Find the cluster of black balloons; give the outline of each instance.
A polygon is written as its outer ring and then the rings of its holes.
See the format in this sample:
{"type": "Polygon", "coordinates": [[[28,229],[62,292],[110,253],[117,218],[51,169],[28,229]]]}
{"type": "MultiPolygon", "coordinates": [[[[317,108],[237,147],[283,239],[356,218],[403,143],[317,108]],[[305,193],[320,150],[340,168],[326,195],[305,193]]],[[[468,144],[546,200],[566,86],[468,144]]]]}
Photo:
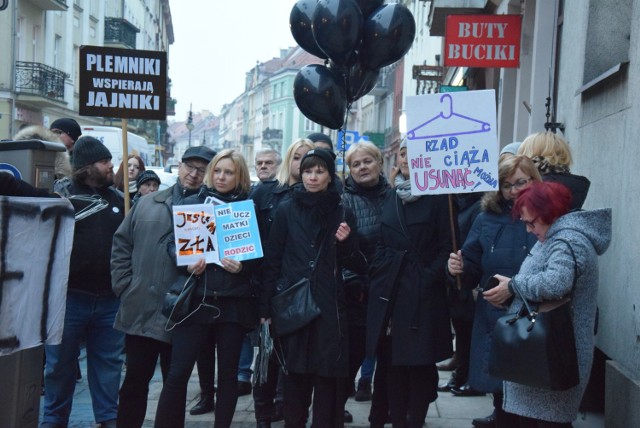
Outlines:
{"type": "Polygon", "coordinates": [[[398,3],[384,4],[384,0],[298,0],[290,13],[290,26],[293,37],[302,49],[326,61],[324,65],[316,64],[304,66],[299,72],[294,82],[294,98],[299,109],[310,120],[332,129],[338,129],[344,124],[345,114],[351,103],[365,95],[373,89],[378,79],[380,69],[397,61],[405,55],[412,45],[416,29],[414,17],[408,8],[398,3]]]}

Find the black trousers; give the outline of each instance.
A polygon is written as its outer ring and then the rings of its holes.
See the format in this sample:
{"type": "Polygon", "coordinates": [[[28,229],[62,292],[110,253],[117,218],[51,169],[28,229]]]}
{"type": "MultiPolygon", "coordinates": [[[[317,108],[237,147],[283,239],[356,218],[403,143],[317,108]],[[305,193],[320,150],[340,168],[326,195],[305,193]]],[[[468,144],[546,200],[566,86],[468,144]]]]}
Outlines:
{"type": "Polygon", "coordinates": [[[211,330],[198,355],[196,364],[197,364],[199,383],[202,396],[208,396],[213,397],[215,393],[215,373],[216,355],[215,348],[209,344],[214,343],[215,337],[213,330],[211,330]]]}
{"type": "Polygon", "coordinates": [[[461,381],[460,385],[466,383],[468,378],[469,372],[470,353],[473,322],[473,317],[470,319],[456,318],[452,319],[452,323],[455,333],[455,350],[457,362],[456,375],[456,379],[461,381]]]}
{"type": "Polygon", "coordinates": [[[159,399],[155,422],[155,428],[180,428],[184,427],[187,384],[202,345],[213,331],[213,343],[208,344],[216,349],[218,365],[218,381],[217,398],[214,428],[228,428],[231,424],[238,397],[238,389],[237,372],[241,348],[246,332],[244,327],[236,323],[226,323],[204,324],[193,323],[193,324],[175,326],[173,337],[173,348],[169,373],[164,385],[159,399]]]}
{"type": "Polygon", "coordinates": [[[344,424],[344,403],[343,399],[345,378],[332,378],[309,374],[290,373],[284,376],[284,406],[285,428],[305,428],[308,415],[308,410],[313,394],[312,426],[327,428],[342,428],[344,424]]]}
{"type": "MultiPolygon", "coordinates": [[[[256,383],[253,388],[254,408],[256,421],[270,421],[275,409],[275,402],[283,402],[282,391],[282,387],[278,392],[278,387],[283,380],[283,373],[274,350],[269,359],[267,381],[263,384],[256,383]]],[[[260,349],[258,354],[257,361],[260,361],[262,349],[260,349]]]]}
{"type": "Polygon", "coordinates": [[[119,392],[119,402],[117,418],[117,426],[124,428],[140,428],[143,424],[147,407],[149,384],[154,374],[159,357],[163,381],[167,379],[170,364],[171,352],[171,345],[151,338],[126,334],[125,338],[126,356],[126,372],[124,380],[119,392]]]}
{"type": "Polygon", "coordinates": [[[389,414],[388,392],[387,391],[388,387],[387,382],[388,369],[390,364],[390,351],[383,349],[378,352],[376,358],[376,366],[373,381],[373,389],[369,421],[371,424],[371,428],[383,428],[389,414]]]}
{"type": "Polygon", "coordinates": [[[349,372],[346,381],[344,402],[348,400],[350,394],[354,388],[356,376],[364,360],[366,353],[366,326],[348,325],[349,335],[349,372]]]}

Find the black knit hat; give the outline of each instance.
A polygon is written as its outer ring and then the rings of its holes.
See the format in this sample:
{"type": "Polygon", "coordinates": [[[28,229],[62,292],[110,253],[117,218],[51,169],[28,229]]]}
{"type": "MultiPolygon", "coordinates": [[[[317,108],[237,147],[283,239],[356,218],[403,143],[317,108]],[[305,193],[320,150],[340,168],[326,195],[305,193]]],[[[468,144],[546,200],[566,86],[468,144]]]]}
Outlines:
{"type": "Polygon", "coordinates": [[[139,174],[136,180],[137,189],[138,188],[140,188],[145,182],[150,181],[156,181],[160,186],[161,181],[157,174],[152,170],[145,170],[139,174]]]}
{"type": "Polygon", "coordinates": [[[310,157],[315,156],[321,159],[326,163],[329,174],[332,179],[335,175],[335,160],[336,156],[335,153],[327,149],[321,148],[316,148],[307,152],[302,159],[300,163],[300,175],[302,176],[303,171],[302,166],[305,160],[310,157]]]}
{"type": "Polygon", "coordinates": [[[82,134],[81,129],[79,125],[74,119],[68,118],[62,118],[54,121],[50,126],[50,130],[54,130],[57,129],[62,131],[71,137],[73,141],[77,141],[82,134]]]}
{"type": "Polygon", "coordinates": [[[104,159],[111,159],[112,155],[106,146],[96,138],[89,136],[83,136],[77,140],[74,146],[72,162],[73,169],[76,170],[104,159]]]}
{"type": "Polygon", "coordinates": [[[333,144],[331,138],[327,135],[323,133],[312,133],[307,136],[307,139],[311,140],[314,143],[318,142],[322,142],[328,144],[331,148],[332,151],[334,149],[333,144]]]}

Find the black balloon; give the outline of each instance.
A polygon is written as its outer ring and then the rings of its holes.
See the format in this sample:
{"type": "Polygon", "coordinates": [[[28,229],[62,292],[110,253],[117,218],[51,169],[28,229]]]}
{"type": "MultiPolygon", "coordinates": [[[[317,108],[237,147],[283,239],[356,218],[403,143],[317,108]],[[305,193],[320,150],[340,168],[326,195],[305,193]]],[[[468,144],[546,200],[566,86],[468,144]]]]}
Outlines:
{"type": "Polygon", "coordinates": [[[325,66],[316,64],[312,64],[304,67],[299,71],[294,81],[294,98],[297,105],[301,112],[309,119],[317,123],[332,129],[338,129],[343,125],[345,117],[346,107],[346,95],[344,91],[344,85],[340,78],[325,66]]]}
{"type": "Polygon", "coordinates": [[[358,0],[358,4],[365,19],[366,18],[372,13],[372,12],[384,4],[384,0],[358,0]]]}
{"type": "Polygon", "coordinates": [[[347,101],[350,103],[360,98],[370,92],[375,86],[379,76],[379,70],[372,70],[368,69],[360,62],[350,67],[347,83],[347,101]]]}
{"type": "Polygon", "coordinates": [[[332,60],[338,64],[346,64],[352,61],[355,54],[355,49],[359,46],[362,35],[363,16],[358,5],[355,0],[319,0],[312,18],[312,30],[314,39],[321,50],[332,60]]]}
{"type": "Polygon", "coordinates": [[[328,58],[326,54],[319,48],[313,36],[311,25],[312,19],[318,0],[298,0],[294,6],[290,14],[290,29],[293,37],[300,47],[311,54],[324,59],[328,58]]]}
{"type": "Polygon", "coordinates": [[[378,9],[365,20],[363,34],[364,51],[362,56],[365,66],[370,69],[378,69],[396,62],[404,56],[412,45],[416,30],[415,20],[409,9],[400,4],[387,4],[378,9]]]}

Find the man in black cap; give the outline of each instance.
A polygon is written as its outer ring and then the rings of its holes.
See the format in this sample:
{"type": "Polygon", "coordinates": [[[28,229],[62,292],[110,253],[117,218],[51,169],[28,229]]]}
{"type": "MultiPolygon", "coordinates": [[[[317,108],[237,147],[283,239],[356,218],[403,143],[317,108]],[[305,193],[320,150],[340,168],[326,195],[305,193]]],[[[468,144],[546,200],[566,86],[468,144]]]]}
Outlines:
{"type": "Polygon", "coordinates": [[[58,134],[59,138],[63,143],[71,157],[74,147],[74,145],[82,133],[80,126],[74,119],[68,118],[63,118],[55,120],[51,125],[50,130],[55,133],[58,134]]]}
{"type": "Polygon", "coordinates": [[[81,341],[86,340],[88,376],[96,422],[102,427],[114,428],[118,405],[117,396],[120,380],[124,335],[112,327],[120,302],[111,289],[110,257],[114,233],[124,218],[124,204],[122,198],[111,187],[114,175],[110,152],[100,141],[86,135],[76,142],[72,164],[73,172],[71,182],[66,188],[68,196],[76,211],[76,223],[70,261],[63,335],[61,345],[46,345],[45,392],[43,418],[41,428],[64,427],[68,426],[76,381],[76,360],[79,354],[81,341]]]}
{"type": "Polygon", "coordinates": [[[173,186],[138,200],[115,234],[111,259],[112,289],[122,302],[115,321],[115,328],[125,333],[127,370],[120,392],[120,406],[118,410],[118,427],[141,427],[144,420],[147,403],[148,385],[154,373],[157,361],[160,356],[163,379],[167,377],[171,352],[170,335],[165,328],[167,319],[161,313],[165,294],[177,279],[179,274],[175,257],[169,256],[168,248],[175,248],[172,217],[173,204],[178,204],[187,196],[197,193],[201,187],[207,165],[217,153],[204,145],[186,149],[178,170],[178,180],[173,186]]]}

